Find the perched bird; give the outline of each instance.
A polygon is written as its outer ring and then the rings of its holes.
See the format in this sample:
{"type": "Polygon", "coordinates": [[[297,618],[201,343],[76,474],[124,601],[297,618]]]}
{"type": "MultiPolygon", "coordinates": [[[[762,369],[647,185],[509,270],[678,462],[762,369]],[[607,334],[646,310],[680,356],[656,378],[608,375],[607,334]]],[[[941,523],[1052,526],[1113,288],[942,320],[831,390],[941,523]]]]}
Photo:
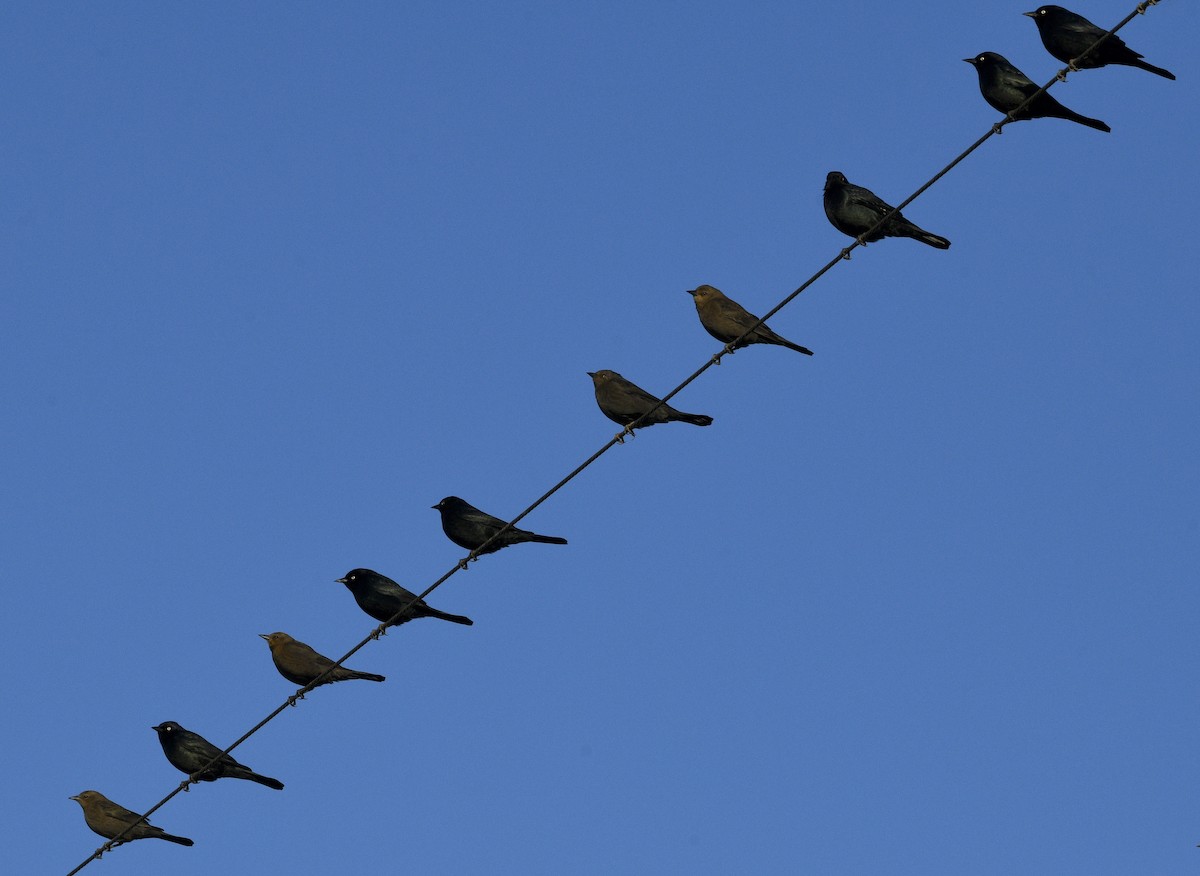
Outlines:
{"type": "Polygon", "coordinates": [[[1130,49],[1118,35],[1112,34],[1080,60],[1081,55],[1096,43],[1107,31],[1079,15],[1057,5],[1040,6],[1036,11],[1021,13],[1033,19],[1045,48],[1053,57],[1078,69],[1093,69],[1112,64],[1136,67],[1175,81],[1175,74],[1145,62],[1142,55],[1130,49]]]}
{"type": "Polygon", "coordinates": [[[281,791],[285,786],[276,779],[258,774],[236,760],[229,754],[222,754],[222,750],[198,734],[188,730],[173,721],[168,721],[150,728],[157,732],[160,743],[169,762],[179,770],[201,781],[214,781],[225,777],[249,780],[281,791]]]}
{"type": "Polygon", "coordinates": [[[68,798],[77,801],[82,807],[86,823],[94,832],[107,839],[113,839],[129,828],[113,847],[135,840],[150,838],[156,838],[186,846],[194,845],[193,839],[169,834],[143,820],[139,824],[140,815],[116,804],[96,790],[86,790],[68,798]]]}
{"type": "Polygon", "coordinates": [[[884,237],[908,237],[939,249],[949,249],[950,241],[920,228],[903,217],[900,212],[896,212],[880,227],[867,236],[867,232],[893,208],[868,189],[849,183],[841,172],[831,171],[827,175],[824,191],[824,209],[831,224],[845,234],[857,238],[864,244],[880,240],[884,237]]]}
{"type": "MultiPolygon", "coordinates": [[[[711,285],[705,284],[687,292],[692,296],[702,325],[709,334],[721,342],[728,344],[734,341],[758,323],[758,318],[711,285]]],[[[755,343],[780,345],[807,355],[813,355],[811,350],[791,342],[778,335],[764,323],[760,323],[748,335],[735,345],[733,349],[740,349],[755,343]]]]}
{"type": "MultiPolygon", "coordinates": [[[[276,632],[269,634],[260,634],[268,643],[276,668],[285,679],[304,687],[335,665],[333,661],[317,652],[309,646],[282,632],[276,632]]],[[[336,666],[317,686],[347,680],[360,679],[378,682],[386,681],[384,676],[336,666]]]]}
{"type": "Polygon", "coordinates": [[[432,617],[464,625],[472,625],[473,621],[468,617],[446,613],[431,607],[425,601],[387,577],[368,569],[356,568],[337,580],[349,589],[360,608],[370,616],[381,622],[388,620],[405,606],[409,606],[407,612],[388,626],[397,626],[415,618],[432,617]]]}
{"type": "MultiPolygon", "coordinates": [[[[975,67],[978,75],[980,90],[986,101],[995,109],[1006,114],[1016,110],[1027,98],[1039,91],[1039,86],[1001,55],[993,52],[984,52],[972,58],[963,59],[975,67]]],[[[1052,117],[1073,121],[1108,133],[1112,129],[1102,121],[1081,115],[1065,107],[1047,92],[1041,92],[1024,109],[1013,115],[1013,120],[1026,120],[1052,117]]]]}
{"type": "Polygon", "coordinates": [[[682,412],[665,403],[610,369],[587,373],[593,380],[597,404],[606,417],[624,426],[628,426],[653,409],[635,428],[641,428],[672,421],[680,421],[699,426],[709,426],[713,421],[712,416],[682,412]]]}
{"type": "MultiPolygon", "coordinates": [[[[431,508],[440,511],[442,527],[447,537],[458,546],[475,551],[505,525],[505,521],[486,513],[455,496],[447,496],[431,508]]],[[[512,526],[485,548],[479,551],[480,556],[520,543],[529,542],[552,544],[567,544],[567,540],[560,537],[541,535],[512,526]]]]}

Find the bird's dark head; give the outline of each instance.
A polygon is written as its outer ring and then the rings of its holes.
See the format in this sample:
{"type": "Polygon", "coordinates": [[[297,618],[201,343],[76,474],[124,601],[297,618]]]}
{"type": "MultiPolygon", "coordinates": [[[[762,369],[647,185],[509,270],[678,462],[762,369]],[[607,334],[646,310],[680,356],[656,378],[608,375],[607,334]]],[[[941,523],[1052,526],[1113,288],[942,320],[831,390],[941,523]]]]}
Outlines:
{"type": "Polygon", "coordinates": [[[435,510],[446,511],[461,507],[465,504],[463,500],[455,496],[447,496],[441,500],[435,505],[431,507],[435,510]]]}
{"type": "Polygon", "coordinates": [[[154,726],[150,729],[157,731],[162,736],[169,735],[182,729],[176,722],[168,721],[154,726]]]}
{"type": "Polygon", "coordinates": [[[702,302],[721,295],[720,291],[711,285],[703,284],[693,290],[689,290],[689,294],[692,295],[696,302],[702,302]]]}
{"type": "Polygon", "coordinates": [[[978,68],[993,66],[998,64],[1007,65],[1008,63],[1006,59],[994,52],[983,52],[971,58],[962,59],[966,62],[978,68]]]}
{"type": "Polygon", "coordinates": [[[615,372],[607,369],[603,369],[596,372],[588,372],[589,376],[591,376],[595,384],[598,385],[609,381],[618,376],[615,372]]]}
{"type": "Polygon", "coordinates": [[[847,184],[847,179],[844,174],[838,171],[832,171],[827,174],[825,188],[827,192],[830,188],[847,184]]]}
{"type": "Polygon", "coordinates": [[[336,579],[338,583],[342,583],[353,591],[358,587],[367,586],[385,577],[372,570],[363,568],[356,568],[347,573],[342,578],[336,579]]]}
{"type": "Polygon", "coordinates": [[[259,634],[260,637],[267,641],[269,646],[281,645],[289,641],[292,641],[292,637],[283,632],[275,632],[268,634],[259,634]]]}
{"type": "Polygon", "coordinates": [[[1050,21],[1056,17],[1061,13],[1066,11],[1063,7],[1055,5],[1045,5],[1040,7],[1035,11],[1021,13],[1025,16],[1030,17],[1036,22],[1050,21]]]}
{"type": "Polygon", "coordinates": [[[85,790],[76,795],[70,796],[68,799],[76,801],[83,805],[87,803],[99,800],[104,798],[98,791],[90,790],[85,790]]]}

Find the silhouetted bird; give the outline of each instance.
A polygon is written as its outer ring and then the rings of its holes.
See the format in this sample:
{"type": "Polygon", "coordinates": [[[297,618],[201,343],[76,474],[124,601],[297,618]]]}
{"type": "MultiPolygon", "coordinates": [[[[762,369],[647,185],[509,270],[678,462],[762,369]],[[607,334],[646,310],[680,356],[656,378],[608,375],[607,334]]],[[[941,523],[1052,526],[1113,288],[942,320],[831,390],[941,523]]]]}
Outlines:
{"type": "Polygon", "coordinates": [[[624,426],[628,426],[653,409],[635,428],[641,428],[672,421],[680,421],[699,426],[709,426],[713,421],[712,416],[682,412],[665,403],[659,404],[661,400],[642,389],[616,372],[609,370],[601,370],[596,372],[588,372],[594,383],[596,401],[601,411],[610,419],[624,426]]]}
{"type": "Polygon", "coordinates": [[[432,617],[464,625],[472,625],[473,621],[468,617],[446,613],[431,607],[416,595],[385,576],[368,569],[359,568],[348,572],[343,578],[335,579],[348,588],[361,609],[375,619],[382,622],[388,620],[405,606],[410,606],[405,614],[388,626],[397,626],[415,618],[432,617]]]}
{"type": "MultiPolygon", "coordinates": [[[[86,823],[94,832],[107,839],[113,839],[122,833],[125,829],[139,820],[140,815],[116,804],[96,790],[86,790],[67,799],[76,800],[82,807],[86,823]]],[[[193,840],[185,837],[168,834],[158,827],[151,825],[146,821],[141,821],[114,844],[114,848],[127,842],[141,839],[156,838],[186,846],[194,845],[193,840]]]]}
{"type": "MultiPolygon", "coordinates": [[[[985,99],[992,107],[1005,114],[1012,112],[1024,101],[1039,90],[1039,86],[1001,55],[993,52],[984,52],[972,58],[963,59],[975,67],[978,75],[980,90],[985,99]]],[[[1109,133],[1111,128],[1102,121],[1081,115],[1064,106],[1046,91],[1036,96],[1030,104],[1012,117],[1016,121],[1050,117],[1068,120],[1109,133]]]]}
{"type": "MultiPolygon", "coordinates": [[[[282,631],[259,635],[268,642],[274,664],[279,672],[285,679],[302,686],[307,685],[335,664],[332,660],[320,654],[306,644],[295,639],[282,631]]],[[[348,680],[360,679],[378,682],[386,681],[384,676],[336,666],[317,686],[348,680]]]]}
{"type": "MultiPolygon", "coordinates": [[[[448,496],[431,508],[440,511],[443,530],[447,537],[458,546],[475,551],[504,526],[505,521],[486,513],[455,496],[448,496]]],[[[567,540],[560,537],[542,535],[514,527],[509,529],[484,549],[479,551],[480,556],[520,543],[529,542],[552,544],[567,544],[567,540]]]]}
{"type": "Polygon", "coordinates": [[[1053,57],[1078,69],[1093,69],[1111,64],[1133,66],[1172,80],[1176,79],[1175,74],[1145,62],[1142,55],[1130,49],[1118,35],[1112,34],[1080,61],[1079,57],[1106,33],[1107,29],[1097,26],[1085,18],[1060,6],[1049,5],[1022,14],[1033,19],[1046,49],[1053,57]]]}
{"type": "MultiPolygon", "coordinates": [[[[758,318],[711,285],[705,284],[687,292],[692,296],[702,325],[711,336],[726,344],[733,342],[758,322],[758,318]]],[[[811,350],[793,343],[778,335],[764,323],[760,323],[751,333],[733,347],[737,350],[756,343],[780,345],[807,355],[813,355],[811,350]]]]}
{"type": "Polygon", "coordinates": [[[893,208],[868,189],[849,183],[841,171],[828,172],[824,189],[824,209],[831,224],[845,234],[857,238],[864,244],[880,240],[884,237],[908,237],[939,249],[948,249],[951,241],[922,229],[906,219],[898,212],[868,236],[863,235],[893,208]]]}
{"type": "Polygon", "coordinates": [[[198,734],[188,730],[171,720],[150,728],[157,732],[160,743],[169,762],[179,770],[201,781],[215,781],[220,778],[235,778],[249,780],[281,791],[285,786],[276,779],[258,774],[236,760],[229,754],[221,754],[222,750],[198,734]],[[216,758],[216,763],[206,767],[216,758]]]}

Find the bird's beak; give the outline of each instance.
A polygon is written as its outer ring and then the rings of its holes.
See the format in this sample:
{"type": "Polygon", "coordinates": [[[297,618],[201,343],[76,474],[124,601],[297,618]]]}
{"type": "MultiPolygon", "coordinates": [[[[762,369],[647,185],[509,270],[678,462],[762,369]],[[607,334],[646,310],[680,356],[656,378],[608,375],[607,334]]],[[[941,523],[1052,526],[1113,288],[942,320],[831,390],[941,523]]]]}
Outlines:
{"type": "MultiPolygon", "coordinates": [[[[335,583],[339,583],[346,584],[347,582],[345,578],[338,578],[340,579],[335,579],[335,583]]],[[[432,506],[435,507],[437,506],[432,506]]]]}
{"type": "Polygon", "coordinates": [[[593,378],[596,376],[594,372],[586,372],[588,376],[593,378]]]}
{"type": "Polygon", "coordinates": [[[967,59],[962,59],[964,62],[969,63],[973,65],[977,63],[975,58],[965,58],[967,59]]]}
{"type": "Polygon", "coordinates": [[[69,797],[66,799],[77,801],[80,799],[78,795],[74,795],[69,797]]]}
{"type": "Polygon", "coordinates": [[[694,297],[696,295],[697,291],[698,290],[692,289],[694,290],[686,290],[686,293],[694,297]]]}
{"type": "Polygon", "coordinates": [[[1033,18],[1037,16],[1035,11],[1033,12],[1023,12],[1022,15],[1025,16],[1033,18]]]}
{"type": "Polygon", "coordinates": [[[156,726],[151,726],[150,730],[151,729],[157,731],[161,730],[161,725],[154,725],[156,726]]]}
{"type": "Polygon", "coordinates": [[[259,636],[260,637],[264,639],[269,641],[269,634],[258,634],[259,636]]]}

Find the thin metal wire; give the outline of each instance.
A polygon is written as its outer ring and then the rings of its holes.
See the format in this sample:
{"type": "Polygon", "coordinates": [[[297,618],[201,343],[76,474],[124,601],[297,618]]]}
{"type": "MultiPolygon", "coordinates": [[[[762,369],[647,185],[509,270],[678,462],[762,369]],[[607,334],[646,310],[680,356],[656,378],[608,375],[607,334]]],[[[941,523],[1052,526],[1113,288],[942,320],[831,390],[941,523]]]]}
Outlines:
{"type": "Polygon", "coordinates": [[[867,245],[863,241],[937,182],[994,135],[999,135],[1005,125],[1012,123],[1023,109],[1057,82],[1066,80],[1068,73],[1080,71],[1074,63],[1085,58],[1110,37],[1161,0],[1143,0],[1124,18],[1022,103],[1010,112],[909,196],[893,208],[876,223],[761,317],[740,336],[727,344],[636,420],[629,424],[479,546],[468,554],[359,642],[316,679],[301,688],[195,773],[191,775],[118,835],[105,843],[65,876],[74,876],[105,852],[127,841],[122,839],[127,833],[199,779],[195,778],[239,746],[289,707],[294,706],[305,694],[321,684],[324,678],[370,642],[385,634],[387,628],[456,573],[466,569],[485,549],[566,485],[613,447],[624,442],[624,436],[632,434],[648,416],[680,392],[725,356],[732,354],[738,344],[842,261],[849,261],[852,250],[867,245]]]}

